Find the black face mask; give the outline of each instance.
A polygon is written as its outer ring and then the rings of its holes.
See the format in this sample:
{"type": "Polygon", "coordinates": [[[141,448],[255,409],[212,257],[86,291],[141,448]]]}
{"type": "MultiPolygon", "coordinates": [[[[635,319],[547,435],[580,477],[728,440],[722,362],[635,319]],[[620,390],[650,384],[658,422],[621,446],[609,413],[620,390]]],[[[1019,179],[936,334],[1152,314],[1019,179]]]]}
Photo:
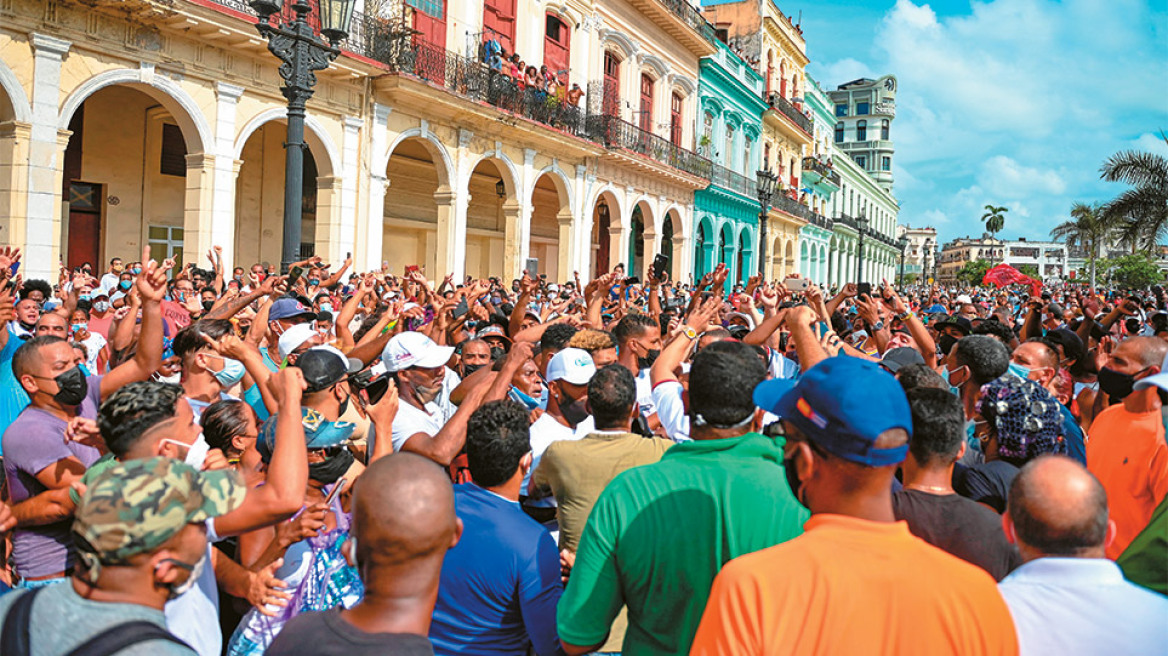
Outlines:
{"type": "Polygon", "coordinates": [[[584,421],[589,415],[587,407],[587,396],[584,396],[577,400],[569,402],[566,396],[562,396],[558,404],[559,409],[565,420],[574,427],[584,421]]]}
{"type": "Polygon", "coordinates": [[[1101,390],[1105,393],[1113,400],[1121,400],[1132,393],[1135,380],[1134,374],[1124,374],[1109,368],[1105,367],[1099,370],[1098,375],[1098,380],[1101,390]]]}
{"type": "Polygon", "coordinates": [[[655,361],[660,354],[660,349],[649,349],[644,357],[638,356],[638,368],[643,370],[646,369],[650,369],[653,365],[655,361]]]}
{"type": "Polygon", "coordinates": [[[57,383],[59,390],[52,396],[60,405],[72,406],[80,405],[86,397],[88,390],[87,379],[79,366],[75,367],[60,374],[53,379],[57,383]]]}
{"type": "Polygon", "coordinates": [[[351,394],[345,396],[345,398],[340,404],[338,410],[338,417],[343,416],[347,410],[349,406],[351,398],[351,394]]]}
{"type": "Polygon", "coordinates": [[[495,346],[490,349],[491,358],[492,362],[496,362],[502,359],[506,356],[506,351],[501,347],[495,346]]]}
{"type": "Polygon", "coordinates": [[[797,468],[795,462],[795,456],[794,455],[783,460],[785,475],[788,484],[794,497],[801,505],[806,506],[801,496],[802,484],[797,475],[797,468]]]}
{"type": "Polygon", "coordinates": [[[204,312],[210,312],[214,305],[214,301],[202,301],[202,305],[204,312]]]}
{"type": "Polygon", "coordinates": [[[462,376],[464,379],[480,369],[485,365],[482,364],[463,364],[463,372],[462,376]]]}
{"type": "Polygon", "coordinates": [[[321,462],[309,464],[309,478],[323,484],[332,484],[348,471],[354,461],[354,457],[348,449],[342,449],[338,454],[321,462]]]}
{"type": "Polygon", "coordinates": [[[947,334],[941,334],[937,341],[943,355],[947,355],[951,352],[953,347],[957,342],[958,340],[952,336],[947,334]]]}

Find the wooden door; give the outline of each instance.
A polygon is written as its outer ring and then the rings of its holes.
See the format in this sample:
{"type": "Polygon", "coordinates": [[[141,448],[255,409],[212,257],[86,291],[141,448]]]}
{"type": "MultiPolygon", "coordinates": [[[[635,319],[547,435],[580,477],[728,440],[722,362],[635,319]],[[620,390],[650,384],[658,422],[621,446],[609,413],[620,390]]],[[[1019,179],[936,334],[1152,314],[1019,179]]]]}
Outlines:
{"type": "Polygon", "coordinates": [[[561,80],[561,83],[567,83],[570,58],[570,27],[555,14],[547,13],[545,23],[544,63],[556,78],[561,80]]]}
{"type": "Polygon", "coordinates": [[[416,35],[417,43],[415,75],[439,84],[444,84],[445,78],[446,54],[445,48],[447,27],[445,9],[445,0],[433,0],[426,2],[418,2],[413,13],[413,28],[419,33],[416,35]]]}
{"type": "Polygon", "coordinates": [[[649,132],[653,132],[653,91],[654,83],[652,78],[647,74],[642,74],[640,84],[640,107],[639,124],[642,130],[649,132]]]}
{"type": "Polygon", "coordinates": [[[100,249],[101,239],[101,210],[103,202],[103,185],[75,181],[71,181],[68,192],[70,205],[67,258],[67,267],[77,267],[89,262],[95,272],[101,269],[100,249]]]}
{"type": "Polygon", "coordinates": [[[515,52],[514,42],[516,18],[516,0],[485,0],[483,11],[483,30],[482,39],[484,43],[494,39],[510,54],[515,52]]]}
{"type": "Polygon", "coordinates": [[[606,51],[604,55],[604,81],[603,114],[613,116],[619,116],[620,105],[619,101],[620,89],[620,62],[612,51],[606,51]]]}
{"type": "Polygon", "coordinates": [[[670,134],[671,143],[680,146],[682,139],[682,98],[675,92],[671,97],[670,134]]]}

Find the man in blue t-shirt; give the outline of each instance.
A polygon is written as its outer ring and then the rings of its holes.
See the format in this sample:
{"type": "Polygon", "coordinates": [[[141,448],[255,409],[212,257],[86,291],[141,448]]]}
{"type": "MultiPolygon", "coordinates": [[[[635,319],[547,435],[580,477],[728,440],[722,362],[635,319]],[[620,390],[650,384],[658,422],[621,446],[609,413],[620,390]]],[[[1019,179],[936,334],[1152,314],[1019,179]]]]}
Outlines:
{"type": "Polygon", "coordinates": [[[447,553],[442,569],[437,601],[429,634],[436,654],[473,654],[480,656],[499,654],[526,654],[531,649],[540,656],[562,653],[556,629],[556,608],[563,590],[558,549],[549,531],[525,514],[518,503],[521,483],[532,463],[528,413],[520,404],[502,400],[481,406],[469,419],[466,446],[469,468],[474,481],[455,487],[455,510],[464,527],[460,542],[447,553]]]}

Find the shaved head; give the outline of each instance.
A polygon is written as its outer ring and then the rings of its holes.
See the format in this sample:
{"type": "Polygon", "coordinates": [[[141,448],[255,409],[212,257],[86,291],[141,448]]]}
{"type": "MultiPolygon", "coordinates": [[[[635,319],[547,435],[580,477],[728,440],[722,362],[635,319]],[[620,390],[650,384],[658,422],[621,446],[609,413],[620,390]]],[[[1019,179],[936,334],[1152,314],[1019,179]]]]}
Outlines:
{"type": "Polygon", "coordinates": [[[1132,348],[1137,358],[1144,367],[1157,366],[1162,364],[1165,356],[1168,352],[1168,342],[1155,337],[1130,337],[1119,345],[1132,348]]]}
{"type": "Polygon", "coordinates": [[[461,525],[455,514],[453,487],[445,470],[429,459],[412,453],[396,453],[378,459],[360,476],[356,484],[352,505],[358,564],[363,579],[369,586],[404,584],[416,575],[424,578],[427,569],[422,561],[433,560],[433,584],[437,586],[437,576],[445,551],[454,545],[461,530],[461,525]]]}
{"type": "Polygon", "coordinates": [[[1052,455],[1037,458],[1022,468],[1010,487],[1007,511],[1020,547],[1047,556],[1102,557],[1109,526],[1106,492],[1097,479],[1082,465],[1065,456],[1052,455]]]}

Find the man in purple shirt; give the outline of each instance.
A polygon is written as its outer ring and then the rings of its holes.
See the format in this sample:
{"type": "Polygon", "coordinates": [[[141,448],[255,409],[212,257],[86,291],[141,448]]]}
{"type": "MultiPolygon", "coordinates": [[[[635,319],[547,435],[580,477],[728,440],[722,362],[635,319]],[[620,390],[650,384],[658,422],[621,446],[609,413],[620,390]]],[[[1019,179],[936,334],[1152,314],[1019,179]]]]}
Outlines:
{"type": "Polygon", "coordinates": [[[539,656],[563,654],[556,630],[556,607],[563,590],[558,550],[550,533],[522,510],[519,504],[520,486],[533,461],[529,439],[529,414],[522,406],[509,400],[484,404],[469,417],[466,446],[469,469],[474,481],[455,487],[455,512],[464,525],[460,542],[448,551],[443,562],[437,599],[429,634],[436,654],[472,654],[476,656],[527,655],[531,649],[539,656]]]}
{"type": "Polygon", "coordinates": [[[12,364],[13,374],[29,397],[30,403],[5,430],[2,439],[5,473],[10,489],[10,497],[22,526],[15,531],[13,559],[21,587],[37,587],[64,580],[73,565],[69,517],[60,513],[44,514],[21,512],[20,503],[43,493],[69,488],[102,453],[96,448],[66,439],[66,431],[80,420],[95,420],[101,399],[124,385],[147,378],[161,365],[162,325],[159,304],[165,292],[166,270],[150,260],[135,283],[142,302],[142,319],[135,357],[103,376],[86,376],[75,363],[73,349],[66,340],[53,336],[36,337],[24,343],[15,353],[12,364]]]}

